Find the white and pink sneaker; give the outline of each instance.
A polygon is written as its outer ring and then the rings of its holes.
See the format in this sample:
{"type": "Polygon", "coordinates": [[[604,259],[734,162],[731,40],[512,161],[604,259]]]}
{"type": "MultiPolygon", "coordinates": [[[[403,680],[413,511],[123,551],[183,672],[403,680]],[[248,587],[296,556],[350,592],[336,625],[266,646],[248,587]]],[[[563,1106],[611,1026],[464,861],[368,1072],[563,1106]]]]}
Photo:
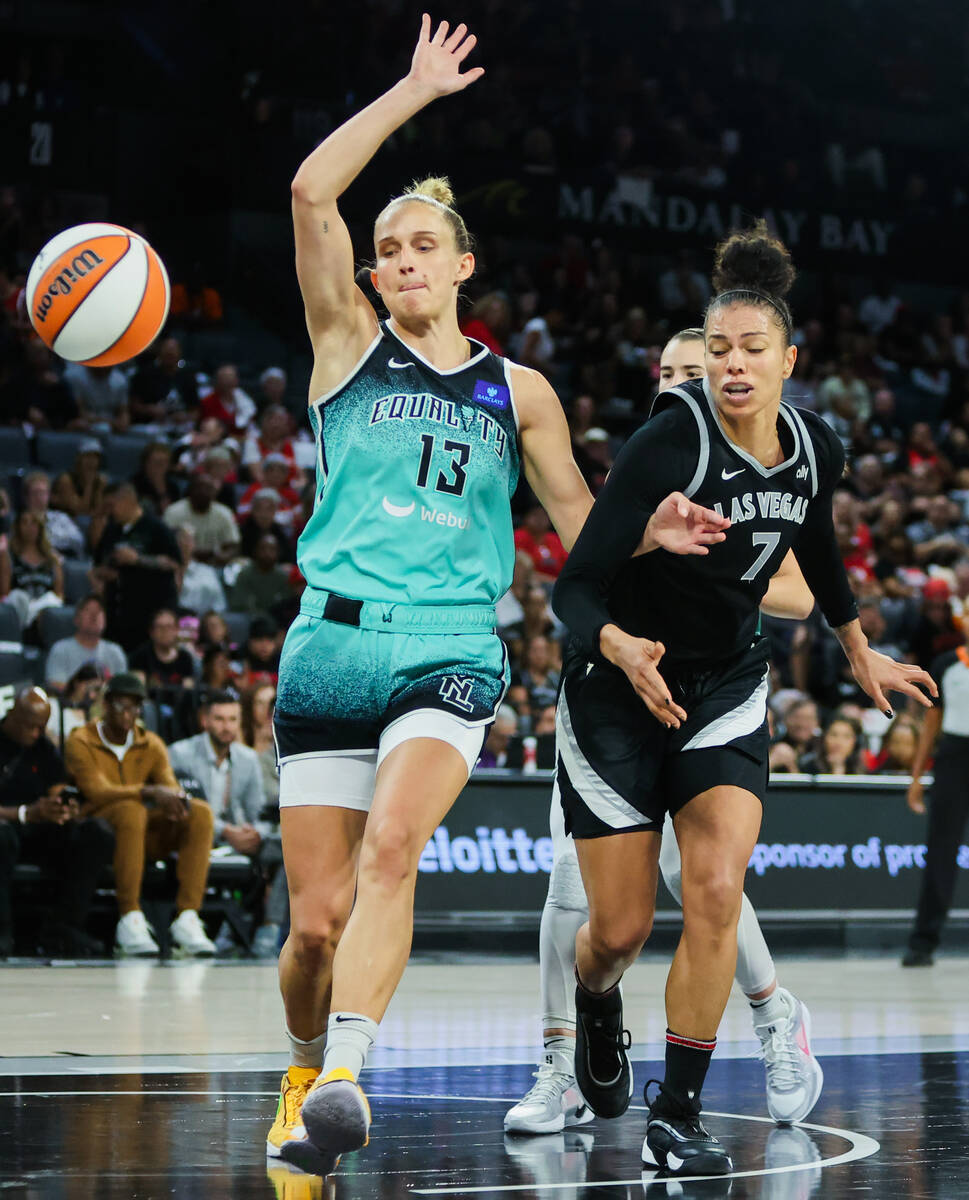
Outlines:
{"type": "Polygon", "coordinates": [[[770,1117],[779,1124],[788,1125],[804,1120],[815,1106],[823,1087],[823,1071],[811,1049],[810,1038],[811,1033],[810,1016],[807,1006],[785,989],[777,988],[778,995],[786,1001],[789,1017],[754,1026],[761,1044],[760,1056],[765,1064],[767,1104],[770,1117]]]}

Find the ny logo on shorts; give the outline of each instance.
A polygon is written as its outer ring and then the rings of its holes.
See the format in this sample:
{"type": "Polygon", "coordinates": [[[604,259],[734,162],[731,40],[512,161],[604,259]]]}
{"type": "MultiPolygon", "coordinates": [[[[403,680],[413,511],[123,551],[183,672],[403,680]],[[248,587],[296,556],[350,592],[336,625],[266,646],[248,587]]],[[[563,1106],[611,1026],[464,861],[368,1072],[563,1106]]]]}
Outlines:
{"type": "Polygon", "coordinates": [[[468,713],[472,712],[474,708],[471,698],[471,693],[474,682],[473,678],[453,676],[447,676],[441,681],[440,694],[444,701],[468,713]]]}

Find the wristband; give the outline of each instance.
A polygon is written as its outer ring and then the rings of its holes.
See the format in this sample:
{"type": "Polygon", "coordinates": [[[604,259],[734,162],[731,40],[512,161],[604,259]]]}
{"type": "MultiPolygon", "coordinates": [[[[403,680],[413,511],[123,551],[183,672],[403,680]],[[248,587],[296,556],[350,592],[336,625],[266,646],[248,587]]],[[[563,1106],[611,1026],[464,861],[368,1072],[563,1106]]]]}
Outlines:
{"type": "Polygon", "coordinates": [[[23,804],[18,807],[18,820],[21,825],[26,825],[27,821],[27,805],[23,804]]]}

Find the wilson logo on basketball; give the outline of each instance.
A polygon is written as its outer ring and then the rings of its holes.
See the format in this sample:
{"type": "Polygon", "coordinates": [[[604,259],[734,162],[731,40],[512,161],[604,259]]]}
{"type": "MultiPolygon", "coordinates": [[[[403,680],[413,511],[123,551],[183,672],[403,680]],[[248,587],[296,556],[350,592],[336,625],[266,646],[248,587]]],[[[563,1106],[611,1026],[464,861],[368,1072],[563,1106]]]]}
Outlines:
{"type": "Polygon", "coordinates": [[[169,309],[170,287],[164,264],[149,243],[133,231],[105,222],[93,222],[60,232],[46,244],[30,268],[26,286],[26,304],[34,329],[43,342],[62,358],[92,366],[109,366],[128,361],[143,351],[161,332],[169,309]]]}
{"type": "Polygon", "coordinates": [[[70,266],[63,269],[49,286],[40,303],[33,311],[37,321],[44,322],[57,294],[65,296],[70,294],[75,284],[96,266],[103,265],[104,261],[94,250],[88,249],[73,259],[70,266]]]}

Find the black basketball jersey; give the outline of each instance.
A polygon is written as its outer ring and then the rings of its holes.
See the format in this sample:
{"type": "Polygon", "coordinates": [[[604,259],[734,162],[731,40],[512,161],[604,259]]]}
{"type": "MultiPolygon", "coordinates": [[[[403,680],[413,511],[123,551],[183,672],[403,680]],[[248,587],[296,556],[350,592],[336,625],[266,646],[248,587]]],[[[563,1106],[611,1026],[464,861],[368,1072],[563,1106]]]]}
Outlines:
{"type": "Polygon", "coordinates": [[[556,587],[556,610],[590,655],[598,652],[598,630],[610,620],[628,633],[664,642],[667,666],[695,667],[712,665],[747,650],[756,640],[759,607],[771,578],[792,546],[828,620],[841,625],[857,615],[834,538],[830,509],[831,492],[843,472],[844,452],[832,430],[815,415],[781,404],[777,424],[785,459],[769,469],[728,438],[706,380],[693,380],[658,396],[649,419],[623,448],[556,587]],[[630,559],[653,510],[673,490],[731,519],[724,541],[709,548],[707,556],[680,556],[661,549],[630,559]]]}

